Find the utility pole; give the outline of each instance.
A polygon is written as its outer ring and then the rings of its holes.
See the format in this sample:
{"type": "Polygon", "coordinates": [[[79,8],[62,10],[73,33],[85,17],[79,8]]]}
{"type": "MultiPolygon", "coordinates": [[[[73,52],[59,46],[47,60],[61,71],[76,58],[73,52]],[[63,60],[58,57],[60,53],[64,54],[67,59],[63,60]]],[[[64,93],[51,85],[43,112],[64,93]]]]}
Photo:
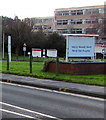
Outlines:
{"type": "Polygon", "coordinates": [[[68,45],[69,46],[68,42],[70,41],[68,41],[69,37],[67,35],[66,37],[66,62],[68,62],[68,57],[69,49],[68,45]]]}

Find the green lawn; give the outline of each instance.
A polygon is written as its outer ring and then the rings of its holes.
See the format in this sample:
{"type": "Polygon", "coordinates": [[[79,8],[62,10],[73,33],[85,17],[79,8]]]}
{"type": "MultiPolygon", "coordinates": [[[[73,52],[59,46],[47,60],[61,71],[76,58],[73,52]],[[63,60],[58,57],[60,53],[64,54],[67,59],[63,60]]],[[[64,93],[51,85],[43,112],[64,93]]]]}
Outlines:
{"type": "Polygon", "coordinates": [[[29,62],[11,62],[10,64],[10,68],[8,72],[6,69],[7,68],[6,65],[7,67],[6,61],[4,61],[0,64],[2,64],[2,68],[1,66],[2,70],[1,68],[2,73],[7,73],[21,75],[27,76],[31,76],[39,78],[44,78],[49,79],[60,80],[68,82],[80,83],[87,84],[95,85],[106,86],[106,82],[104,80],[106,79],[104,79],[106,76],[106,75],[77,75],[61,74],[57,75],[54,73],[42,72],[44,62],[33,62],[33,72],[31,73],[29,73],[29,62]]]}
{"type": "MultiPolygon", "coordinates": [[[[49,58],[45,57],[33,57],[33,61],[43,61],[52,60],[56,60],[56,58],[47,57],[49,58]]],[[[83,58],[69,58],[70,61],[93,61],[91,59],[83,58]]],[[[25,60],[23,61],[29,61],[29,56],[24,56],[26,57],[22,56],[18,56],[18,60],[23,60],[21,61],[25,60]]],[[[12,54],[12,60],[17,60],[17,59],[15,54],[12,54]]],[[[63,58],[64,57],[60,57],[59,60],[61,61],[65,61],[65,57],[63,58]]],[[[5,52],[5,56],[4,58],[6,61],[7,57],[7,54],[5,52]]],[[[1,56],[0,54],[0,58],[3,58],[1,56]]]]}

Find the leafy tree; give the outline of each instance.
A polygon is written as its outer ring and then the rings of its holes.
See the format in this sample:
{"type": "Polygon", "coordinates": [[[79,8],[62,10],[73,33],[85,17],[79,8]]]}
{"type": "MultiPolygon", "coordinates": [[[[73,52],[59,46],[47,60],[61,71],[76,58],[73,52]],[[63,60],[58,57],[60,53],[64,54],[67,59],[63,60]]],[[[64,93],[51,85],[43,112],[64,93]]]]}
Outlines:
{"type": "Polygon", "coordinates": [[[58,56],[64,56],[65,52],[65,39],[62,35],[58,35],[60,34],[53,32],[55,33],[53,33],[49,35],[48,36],[47,48],[52,49],[57,49],[58,51],[58,56]]]}
{"type": "Polygon", "coordinates": [[[27,24],[20,20],[19,20],[16,16],[12,25],[11,31],[12,33],[11,32],[12,36],[12,42],[13,40],[12,44],[15,48],[15,52],[17,57],[18,57],[20,50],[20,46],[22,48],[24,43],[26,43],[28,46],[30,39],[31,41],[31,29],[27,24]]]}
{"type": "Polygon", "coordinates": [[[14,51],[16,54],[18,60],[18,56],[21,52],[23,47],[24,42],[25,43],[27,44],[27,48],[33,48],[50,49],[57,49],[58,51],[58,56],[64,56],[65,52],[65,40],[63,36],[58,34],[58,33],[45,34],[42,29],[38,29],[40,30],[37,32],[33,32],[31,26],[30,26],[26,23],[23,21],[21,21],[16,15],[15,19],[13,19],[6,17],[3,18],[3,30],[5,33],[5,38],[6,38],[5,42],[7,45],[7,36],[10,35],[12,36],[12,51],[14,47],[14,51]]]}
{"type": "Polygon", "coordinates": [[[26,43],[28,46],[30,39],[31,41],[31,36],[32,32],[31,31],[31,27],[29,26],[24,22],[19,19],[18,19],[17,15],[14,20],[10,18],[6,17],[3,17],[3,31],[5,34],[5,42],[7,45],[7,36],[10,35],[11,35],[12,39],[12,48],[15,48],[15,52],[18,60],[18,56],[20,53],[20,48],[22,48],[24,43],[26,43]]]}
{"type": "Polygon", "coordinates": [[[8,35],[11,35],[11,29],[13,21],[13,19],[7,17],[3,17],[2,15],[2,32],[4,37],[5,51],[6,53],[7,49],[8,43],[7,39],[8,35]]]}
{"type": "Polygon", "coordinates": [[[37,32],[33,32],[32,34],[32,38],[30,42],[30,46],[33,48],[41,48],[42,49],[46,48],[47,40],[47,35],[42,32],[44,31],[40,30],[37,32]]]}

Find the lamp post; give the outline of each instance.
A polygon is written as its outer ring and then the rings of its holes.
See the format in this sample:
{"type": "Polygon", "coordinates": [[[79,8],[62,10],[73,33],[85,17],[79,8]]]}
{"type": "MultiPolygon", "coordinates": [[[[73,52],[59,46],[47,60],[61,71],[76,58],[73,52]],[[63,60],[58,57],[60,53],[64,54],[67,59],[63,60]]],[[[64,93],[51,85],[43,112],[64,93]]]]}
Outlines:
{"type": "Polygon", "coordinates": [[[26,47],[27,46],[26,43],[24,43],[23,46],[24,57],[25,59],[26,47]]]}
{"type": "Polygon", "coordinates": [[[102,49],[103,59],[104,62],[105,50],[106,49],[102,49]]]}
{"type": "Polygon", "coordinates": [[[32,54],[33,53],[29,52],[28,53],[30,60],[30,73],[32,73],[32,54]]]}

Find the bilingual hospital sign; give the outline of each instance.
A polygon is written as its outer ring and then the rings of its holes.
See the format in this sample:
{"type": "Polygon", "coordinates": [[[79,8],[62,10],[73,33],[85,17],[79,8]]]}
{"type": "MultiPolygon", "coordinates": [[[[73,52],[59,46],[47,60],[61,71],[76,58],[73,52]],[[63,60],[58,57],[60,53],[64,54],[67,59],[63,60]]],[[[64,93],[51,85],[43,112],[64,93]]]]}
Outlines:
{"type": "Polygon", "coordinates": [[[66,39],[66,62],[68,59],[68,57],[94,57],[95,55],[95,37],[99,36],[97,35],[93,35],[81,34],[83,35],[79,34],[67,34],[65,35],[66,39]]]}

